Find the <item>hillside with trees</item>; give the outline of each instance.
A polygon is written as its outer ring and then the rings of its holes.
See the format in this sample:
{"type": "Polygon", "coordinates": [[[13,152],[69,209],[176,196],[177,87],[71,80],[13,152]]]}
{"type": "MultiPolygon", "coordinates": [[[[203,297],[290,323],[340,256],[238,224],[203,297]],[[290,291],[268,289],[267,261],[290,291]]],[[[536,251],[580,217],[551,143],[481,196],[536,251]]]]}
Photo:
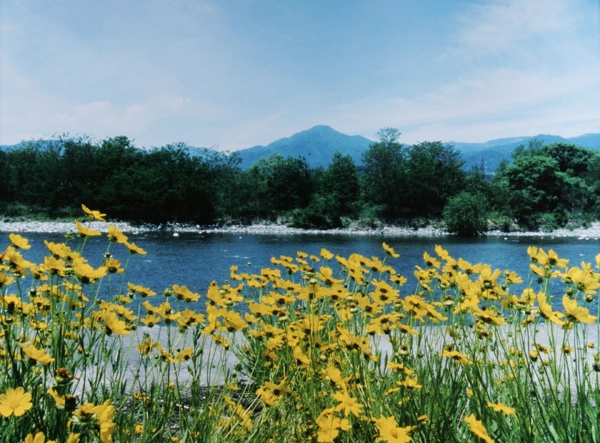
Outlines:
{"type": "Polygon", "coordinates": [[[600,152],[560,141],[546,145],[535,139],[514,149],[511,161],[503,161],[493,174],[474,166],[465,171],[462,154],[451,145],[435,141],[406,145],[399,142],[399,130],[384,127],[362,156],[360,168],[352,156],[337,152],[326,167],[311,167],[305,158],[274,153],[256,161],[248,168],[242,168],[240,156],[206,149],[192,155],[186,145],[178,144],[147,150],[137,148],[124,136],[93,142],[85,138],[65,138],[49,141],[31,141],[9,150],[0,150],[0,214],[6,218],[64,218],[78,215],[82,203],[107,213],[113,218],[138,224],[147,223],[159,225],[172,222],[202,225],[248,224],[258,220],[284,223],[303,228],[331,228],[358,224],[364,226],[399,224],[416,227],[428,223],[443,223],[450,231],[463,235],[473,235],[494,228],[509,230],[546,230],[567,226],[581,226],[598,219],[600,212],[600,152]]]}

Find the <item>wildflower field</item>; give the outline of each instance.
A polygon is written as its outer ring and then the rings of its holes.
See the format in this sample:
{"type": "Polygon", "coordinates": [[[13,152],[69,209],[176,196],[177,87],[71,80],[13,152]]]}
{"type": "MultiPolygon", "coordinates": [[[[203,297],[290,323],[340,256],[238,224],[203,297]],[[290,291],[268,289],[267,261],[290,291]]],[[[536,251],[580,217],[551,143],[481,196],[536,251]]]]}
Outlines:
{"type": "MultiPolygon", "coordinates": [[[[10,244],[0,253],[0,441],[13,443],[174,442],[600,442],[600,354],[598,350],[598,290],[600,286],[600,253],[594,263],[570,264],[552,252],[532,247],[522,252],[532,259],[527,276],[454,257],[439,246],[423,253],[423,263],[415,264],[416,287],[408,287],[406,278],[395,271],[394,263],[402,258],[384,242],[380,257],[340,256],[326,250],[272,258],[271,265],[253,274],[232,266],[229,279],[211,284],[202,294],[165,280],[165,290],[159,295],[127,274],[127,263],[113,257],[116,248],[125,248],[131,261],[146,253],[113,225],[107,224],[106,234],[91,229],[84,220],[75,222],[76,235],[65,236],[65,243],[44,242],[48,252],[40,264],[27,261],[28,240],[17,233],[8,235],[10,244]],[[87,237],[103,235],[108,239],[102,266],[91,266],[85,248],[87,237]]],[[[82,206],[86,220],[104,221],[106,215],[82,206]]]]}

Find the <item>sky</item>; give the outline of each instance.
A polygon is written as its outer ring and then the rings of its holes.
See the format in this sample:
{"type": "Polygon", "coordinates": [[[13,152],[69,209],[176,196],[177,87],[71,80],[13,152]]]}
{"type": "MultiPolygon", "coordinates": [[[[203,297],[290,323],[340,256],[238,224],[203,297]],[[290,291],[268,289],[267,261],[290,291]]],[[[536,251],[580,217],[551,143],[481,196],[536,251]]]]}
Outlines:
{"type": "Polygon", "coordinates": [[[567,137],[600,132],[600,0],[68,0],[1,0],[0,5],[0,145],[64,135],[88,137],[96,141],[124,134],[138,147],[159,147],[174,143],[232,151],[271,142],[318,125],[328,125],[341,132],[376,140],[379,129],[392,126],[401,132],[400,142],[412,144],[424,141],[484,142],[496,138],[549,134],[567,137]]]}

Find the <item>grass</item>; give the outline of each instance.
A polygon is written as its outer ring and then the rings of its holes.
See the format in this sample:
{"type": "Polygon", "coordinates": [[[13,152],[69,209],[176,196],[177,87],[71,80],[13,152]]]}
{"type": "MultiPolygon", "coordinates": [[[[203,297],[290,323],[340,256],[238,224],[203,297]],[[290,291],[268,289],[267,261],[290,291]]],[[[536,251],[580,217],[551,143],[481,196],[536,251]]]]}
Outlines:
{"type": "MultiPolygon", "coordinates": [[[[597,293],[600,283],[597,263],[571,267],[552,251],[527,248],[532,264],[527,276],[451,257],[441,246],[424,252],[422,264],[415,264],[416,288],[406,288],[406,279],[394,270],[394,262],[402,259],[384,243],[381,257],[339,256],[327,250],[272,258],[271,265],[251,274],[232,266],[228,280],[212,283],[203,295],[165,280],[165,292],[157,294],[127,276],[127,263],[145,252],[114,227],[109,227],[103,267],[90,267],[85,257],[86,238],[102,234],[79,222],[78,235],[60,244],[45,243],[48,253],[40,264],[27,261],[28,240],[14,233],[0,258],[0,441],[21,442],[344,442],[367,441],[398,442],[560,442],[599,442],[600,356],[598,352],[597,293]],[[126,248],[130,257],[125,264],[112,257],[116,248],[126,248]],[[512,288],[525,280],[525,289],[515,293],[512,288]],[[554,296],[563,303],[561,310],[551,303],[554,296]],[[110,288],[110,301],[103,295],[110,288]]],[[[88,219],[104,220],[104,214],[84,208],[88,219]]]]}

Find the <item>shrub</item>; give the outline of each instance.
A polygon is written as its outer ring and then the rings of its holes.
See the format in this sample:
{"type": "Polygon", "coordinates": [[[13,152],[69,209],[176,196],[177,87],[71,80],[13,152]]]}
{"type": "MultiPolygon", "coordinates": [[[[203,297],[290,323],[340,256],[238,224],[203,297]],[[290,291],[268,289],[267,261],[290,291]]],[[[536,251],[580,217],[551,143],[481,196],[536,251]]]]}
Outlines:
{"type": "Polygon", "coordinates": [[[443,219],[449,232],[462,236],[475,236],[487,230],[486,210],[484,200],[481,196],[464,191],[449,200],[444,209],[443,214],[443,219]]]}

